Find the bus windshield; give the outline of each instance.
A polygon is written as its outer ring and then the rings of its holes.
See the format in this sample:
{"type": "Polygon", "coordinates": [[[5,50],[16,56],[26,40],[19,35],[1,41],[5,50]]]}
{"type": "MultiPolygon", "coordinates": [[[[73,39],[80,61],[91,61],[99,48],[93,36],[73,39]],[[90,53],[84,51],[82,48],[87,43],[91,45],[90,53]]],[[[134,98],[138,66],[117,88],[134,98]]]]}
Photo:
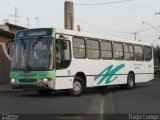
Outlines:
{"type": "Polygon", "coordinates": [[[44,71],[51,70],[53,66],[52,64],[53,60],[52,61],[53,51],[53,44],[52,39],[54,38],[48,37],[39,37],[35,38],[36,37],[32,38],[16,39],[15,38],[13,54],[12,58],[11,69],[11,70],[22,71],[44,71]]]}

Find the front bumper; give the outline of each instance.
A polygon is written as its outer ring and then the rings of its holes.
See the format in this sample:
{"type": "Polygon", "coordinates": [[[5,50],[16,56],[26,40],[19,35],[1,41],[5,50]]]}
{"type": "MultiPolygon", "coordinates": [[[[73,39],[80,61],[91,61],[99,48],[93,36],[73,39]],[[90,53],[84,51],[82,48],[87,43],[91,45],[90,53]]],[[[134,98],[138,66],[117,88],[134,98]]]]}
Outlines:
{"type": "Polygon", "coordinates": [[[47,84],[43,83],[44,82],[32,83],[21,83],[17,82],[13,83],[11,82],[10,84],[12,89],[50,89],[47,84]]]}

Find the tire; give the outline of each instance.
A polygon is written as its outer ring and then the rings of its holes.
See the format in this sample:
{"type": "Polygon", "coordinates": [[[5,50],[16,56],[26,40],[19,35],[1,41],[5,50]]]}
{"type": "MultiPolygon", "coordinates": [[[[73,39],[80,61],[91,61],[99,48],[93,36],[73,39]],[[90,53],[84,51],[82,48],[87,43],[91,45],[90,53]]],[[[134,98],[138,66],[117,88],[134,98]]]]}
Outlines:
{"type": "Polygon", "coordinates": [[[73,88],[68,90],[69,94],[72,96],[77,96],[81,95],[84,91],[85,85],[83,81],[80,77],[75,77],[74,81],[73,82],[73,88]]]}
{"type": "Polygon", "coordinates": [[[38,90],[37,92],[42,95],[48,95],[52,93],[54,91],[52,90],[38,90]]]}
{"type": "Polygon", "coordinates": [[[129,73],[127,79],[127,88],[130,89],[134,88],[135,86],[135,79],[133,74],[129,73]]]}

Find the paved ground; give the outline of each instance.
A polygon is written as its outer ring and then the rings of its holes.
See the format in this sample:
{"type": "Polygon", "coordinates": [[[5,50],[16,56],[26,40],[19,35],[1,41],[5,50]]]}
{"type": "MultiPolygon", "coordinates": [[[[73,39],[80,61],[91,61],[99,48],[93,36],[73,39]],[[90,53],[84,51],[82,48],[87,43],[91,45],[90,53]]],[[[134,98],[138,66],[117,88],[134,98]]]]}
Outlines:
{"type": "Polygon", "coordinates": [[[137,86],[135,89],[129,90],[122,89],[119,87],[110,88],[107,92],[101,92],[97,90],[90,90],[83,94],[82,96],[78,97],[74,97],[68,96],[68,94],[64,92],[53,93],[52,95],[48,96],[42,96],[36,93],[26,92],[10,92],[0,93],[0,113],[11,113],[18,114],[22,113],[27,114],[102,114],[100,115],[107,114],[131,114],[142,113],[160,114],[160,75],[157,75],[154,80],[151,81],[147,83],[143,83],[137,84],[137,86]]]}

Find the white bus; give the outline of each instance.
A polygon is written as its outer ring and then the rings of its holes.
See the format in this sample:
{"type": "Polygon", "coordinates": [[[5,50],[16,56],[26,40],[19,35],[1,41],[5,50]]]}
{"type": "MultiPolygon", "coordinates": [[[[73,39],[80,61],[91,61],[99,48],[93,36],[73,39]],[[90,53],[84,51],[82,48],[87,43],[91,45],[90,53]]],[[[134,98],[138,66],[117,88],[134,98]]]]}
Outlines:
{"type": "Polygon", "coordinates": [[[52,90],[60,90],[64,89],[68,90],[71,95],[77,96],[83,93],[86,88],[93,87],[113,85],[121,85],[125,86],[130,89],[134,87],[136,83],[151,81],[154,77],[153,52],[152,47],[150,43],[143,42],[123,39],[105,36],[95,35],[88,34],[74,31],[51,28],[49,29],[33,29],[21,31],[16,34],[15,38],[10,77],[11,77],[11,84],[12,88],[19,89],[36,89],[39,93],[44,94],[48,94],[52,92],[52,90]],[[21,58],[17,57],[21,55],[21,58]]]}

